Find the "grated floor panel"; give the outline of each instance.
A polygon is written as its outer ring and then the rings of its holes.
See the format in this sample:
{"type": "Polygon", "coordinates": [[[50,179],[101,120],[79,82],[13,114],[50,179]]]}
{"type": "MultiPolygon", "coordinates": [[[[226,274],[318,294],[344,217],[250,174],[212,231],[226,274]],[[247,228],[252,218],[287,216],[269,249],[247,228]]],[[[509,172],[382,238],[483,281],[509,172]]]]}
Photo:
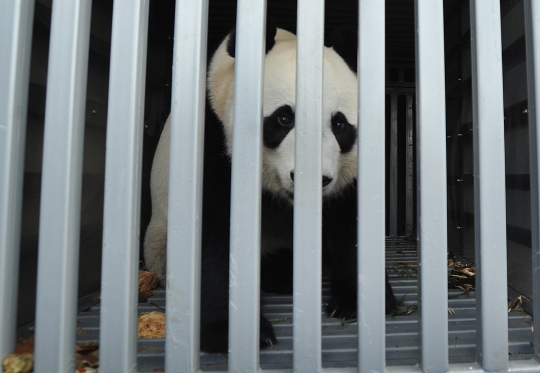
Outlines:
{"type": "MultiPolygon", "coordinates": [[[[274,326],[278,344],[260,351],[260,361],[262,369],[292,369],[292,295],[264,294],[262,302],[263,312],[271,322],[275,322],[274,326]]],[[[449,357],[451,363],[470,362],[475,360],[476,301],[474,291],[467,295],[459,290],[449,290],[448,307],[453,310],[453,314],[449,314],[449,357]]],[[[405,264],[417,264],[416,246],[408,242],[403,238],[387,238],[386,262],[390,281],[398,299],[403,299],[403,307],[410,307],[418,302],[418,289],[415,269],[408,269],[405,264]]],[[[330,318],[322,311],[323,337],[322,341],[323,355],[323,366],[328,367],[339,367],[356,366],[357,346],[357,323],[342,323],[340,319],[330,318]]],[[[418,363],[418,313],[413,311],[410,315],[386,317],[386,353],[387,365],[410,365],[418,363]]],[[[532,340],[532,317],[524,312],[511,312],[508,317],[509,327],[509,347],[510,359],[531,358],[533,353],[532,340]]],[[[138,344],[138,372],[160,372],[164,365],[164,339],[139,339],[138,344]]],[[[78,314],[78,342],[97,342],[99,337],[99,315],[100,309],[98,304],[78,314]]],[[[201,353],[201,369],[209,371],[227,370],[227,357],[223,354],[213,354],[201,353]]],[[[145,303],[139,304],[139,313],[165,309],[165,289],[157,289],[154,295],[145,303]]],[[[329,283],[323,283],[323,304],[329,300],[329,283]]]]}

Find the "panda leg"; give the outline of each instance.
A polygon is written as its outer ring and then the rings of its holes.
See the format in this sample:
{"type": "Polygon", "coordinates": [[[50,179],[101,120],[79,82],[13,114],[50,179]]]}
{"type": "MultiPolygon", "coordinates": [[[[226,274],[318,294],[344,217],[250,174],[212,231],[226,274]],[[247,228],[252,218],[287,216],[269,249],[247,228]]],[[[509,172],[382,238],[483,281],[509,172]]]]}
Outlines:
{"type": "Polygon", "coordinates": [[[385,273],[385,294],[386,298],[385,309],[386,314],[389,314],[396,310],[401,303],[396,299],[392,288],[388,280],[388,273],[385,273]]]}
{"type": "MultiPolygon", "coordinates": [[[[208,324],[201,328],[201,350],[210,353],[228,353],[228,320],[217,320],[209,324],[208,324]]],[[[277,341],[271,323],[265,317],[261,315],[260,322],[260,328],[259,347],[262,348],[269,347],[277,343],[277,341]]]]}
{"type": "Polygon", "coordinates": [[[269,293],[288,294],[292,294],[293,290],[293,251],[289,248],[284,248],[269,253],[263,256],[261,260],[261,289],[265,292],[269,293]]]}
{"type": "MultiPolygon", "coordinates": [[[[355,318],[357,313],[357,262],[356,247],[353,246],[347,250],[343,250],[343,246],[341,252],[334,252],[331,259],[331,283],[332,297],[326,308],[326,312],[332,317],[343,318],[355,318]]],[[[396,310],[399,304],[395,297],[391,286],[388,281],[388,276],[385,272],[385,313],[388,314],[396,310]]]]}
{"type": "Polygon", "coordinates": [[[330,283],[332,296],[326,308],[326,312],[331,317],[351,319],[356,317],[357,309],[356,259],[354,255],[349,256],[341,254],[341,258],[339,255],[333,255],[332,258],[330,274],[330,283]],[[343,259],[348,258],[348,260],[343,259]]]}
{"type": "Polygon", "coordinates": [[[145,234],[144,251],[145,263],[148,270],[157,274],[159,278],[160,284],[164,286],[166,282],[166,262],[167,240],[167,222],[166,218],[161,219],[153,216],[145,234]]]}
{"type": "MultiPolygon", "coordinates": [[[[201,308],[201,327],[200,346],[202,351],[228,353],[228,336],[229,328],[228,324],[229,312],[229,250],[225,247],[203,248],[202,258],[201,308]]],[[[260,318],[260,338],[259,336],[260,347],[267,347],[277,343],[273,328],[271,324],[261,313],[260,318]]]]}

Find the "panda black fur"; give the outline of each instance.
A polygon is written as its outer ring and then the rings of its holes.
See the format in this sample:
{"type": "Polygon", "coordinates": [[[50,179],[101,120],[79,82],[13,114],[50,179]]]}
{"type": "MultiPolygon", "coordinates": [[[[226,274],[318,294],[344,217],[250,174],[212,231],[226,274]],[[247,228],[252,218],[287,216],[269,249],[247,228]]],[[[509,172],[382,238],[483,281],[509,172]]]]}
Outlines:
{"type": "MultiPolygon", "coordinates": [[[[356,228],[357,216],[356,185],[357,151],[356,145],[357,91],[357,76],[352,70],[356,65],[356,41],[355,33],[336,32],[334,48],[325,48],[323,115],[323,163],[323,262],[330,275],[332,297],[325,311],[335,317],[353,318],[356,313],[356,228]]],[[[234,32],[226,37],[213,56],[208,70],[204,163],[201,302],[201,350],[209,352],[227,352],[228,340],[229,245],[232,124],[235,37],[234,32]]],[[[264,104],[261,248],[262,252],[261,275],[261,288],[270,292],[292,292],[292,263],[294,159],[294,121],[296,70],[296,37],[290,32],[268,25],[267,31],[264,87],[264,104]]],[[[164,284],[166,273],[166,246],[169,150],[169,120],[161,136],[153,163],[151,179],[152,217],[145,236],[145,261],[149,270],[157,273],[164,284]]],[[[260,345],[264,347],[276,343],[272,326],[261,313],[260,345]]],[[[386,281],[386,312],[392,311],[397,304],[390,286],[386,281]]]]}

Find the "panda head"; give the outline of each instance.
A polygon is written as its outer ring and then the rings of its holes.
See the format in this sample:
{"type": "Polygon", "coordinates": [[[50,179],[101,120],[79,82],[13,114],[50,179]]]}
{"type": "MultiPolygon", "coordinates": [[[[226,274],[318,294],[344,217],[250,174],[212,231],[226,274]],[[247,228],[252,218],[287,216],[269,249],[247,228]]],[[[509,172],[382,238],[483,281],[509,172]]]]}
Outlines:
{"type": "MultiPolygon", "coordinates": [[[[294,147],[295,138],[296,54],[296,36],[288,31],[268,26],[267,32],[264,80],[263,112],[264,116],[262,182],[263,190],[292,202],[294,189],[295,155],[294,147]]],[[[356,74],[350,67],[356,68],[356,33],[346,33],[339,31],[334,33],[335,42],[332,48],[324,47],[322,159],[322,179],[323,198],[335,197],[355,180],[357,171],[357,110],[358,86],[356,74]]],[[[208,74],[208,91],[211,105],[213,110],[223,124],[228,155],[232,155],[232,137],[233,117],[235,32],[227,36],[218,48],[211,61],[208,74]]]]}

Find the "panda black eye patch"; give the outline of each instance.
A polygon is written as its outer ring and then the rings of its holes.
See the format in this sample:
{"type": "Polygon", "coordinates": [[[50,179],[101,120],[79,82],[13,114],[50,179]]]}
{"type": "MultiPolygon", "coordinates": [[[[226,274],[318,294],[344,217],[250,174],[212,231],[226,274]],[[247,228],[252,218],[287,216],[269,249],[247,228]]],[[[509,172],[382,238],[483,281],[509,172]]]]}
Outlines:
{"type": "Polygon", "coordinates": [[[265,146],[272,149],[277,148],[290,131],[294,126],[294,113],[292,109],[289,105],[285,105],[278,108],[269,116],[264,118],[263,131],[263,141],[265,146]]]}
{"type": "Polygon", "coordinates": [[[336,112],[332,117],[331,121],[332,131],[340,147],[342,153],[346,153],[350,151],[353,147],[356,142],[357,132],[356,128],[350,124],[344,114],[340,112],[336,112]]]}

